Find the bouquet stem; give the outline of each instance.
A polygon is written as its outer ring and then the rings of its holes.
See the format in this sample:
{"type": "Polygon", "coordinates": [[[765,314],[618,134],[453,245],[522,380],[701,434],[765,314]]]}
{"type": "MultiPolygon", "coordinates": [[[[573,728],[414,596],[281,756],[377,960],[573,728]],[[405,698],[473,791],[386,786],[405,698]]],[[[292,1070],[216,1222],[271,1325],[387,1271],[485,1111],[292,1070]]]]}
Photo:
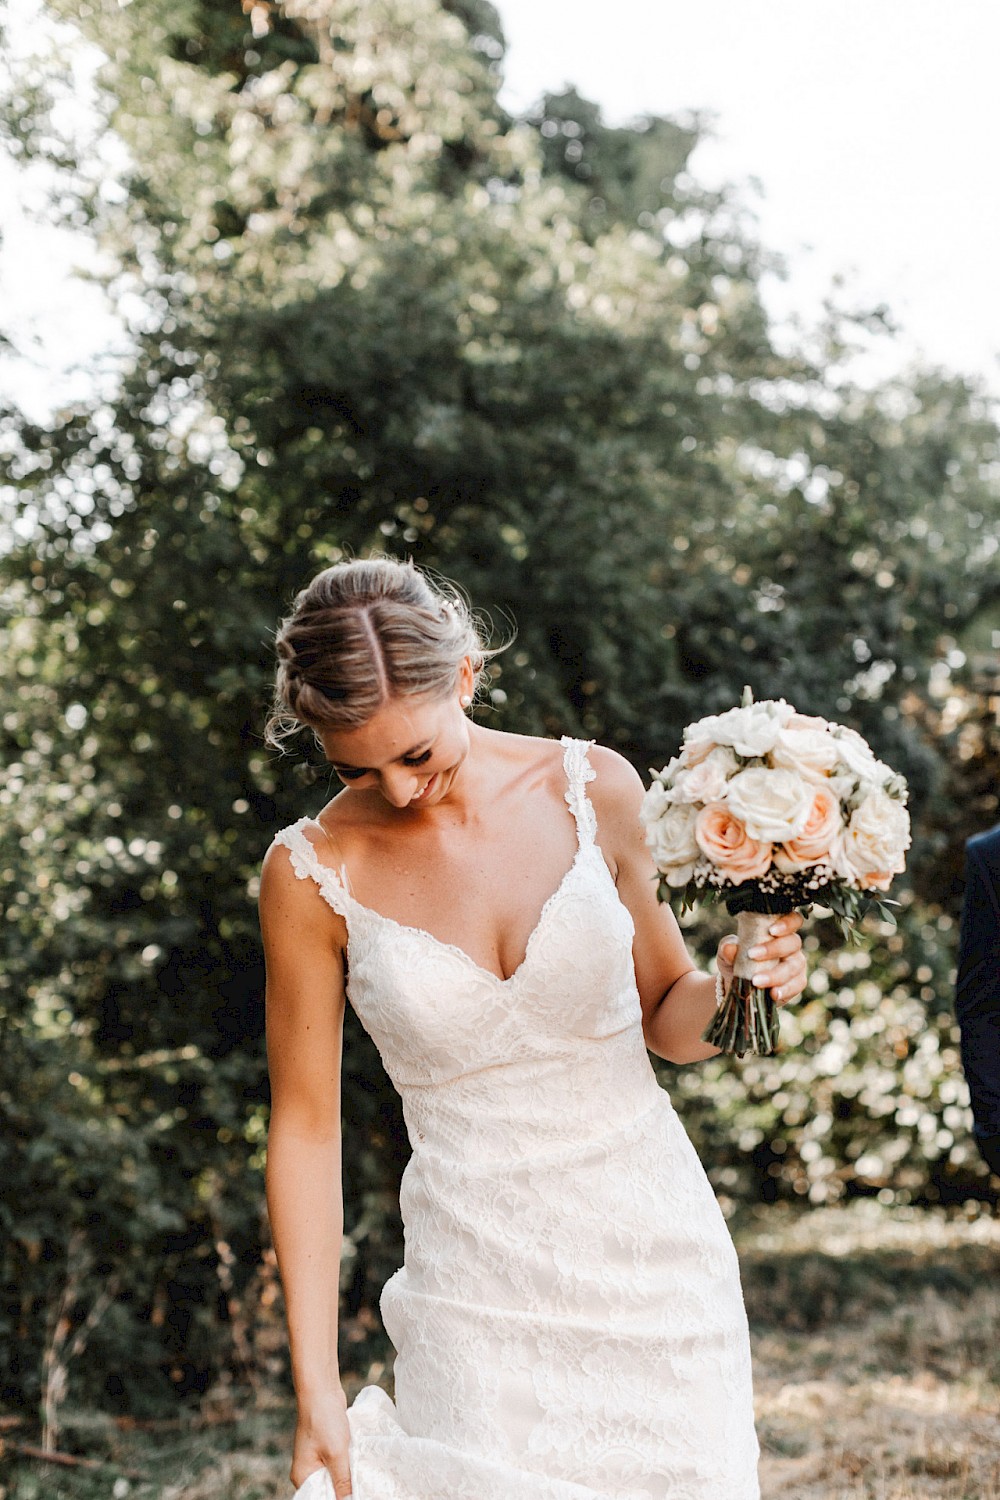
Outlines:
{"type": "Polygon", "coordinates": [[[748,1051],[757,1055],[773,1055],[777,1050],[779,1023],[778,1009],[769,990],[755,987],[751,978],[761,962],[749,958],[747,950],[765,940],[774,914],[743,910],[737,914],[737,933],[738,947],[732,980],[715,1015],[703,1034],[703,1040],[719,1048],[722,1052],[742,1057],[748,1051]]]}

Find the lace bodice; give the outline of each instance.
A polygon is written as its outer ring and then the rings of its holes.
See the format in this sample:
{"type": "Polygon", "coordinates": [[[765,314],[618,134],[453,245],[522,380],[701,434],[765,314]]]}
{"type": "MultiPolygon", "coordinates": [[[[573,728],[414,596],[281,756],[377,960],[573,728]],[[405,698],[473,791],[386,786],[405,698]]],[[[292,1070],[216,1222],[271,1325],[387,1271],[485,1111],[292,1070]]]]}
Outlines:
{"type": "Polygon", "coordinates": [[[344,918],[348,929],[348,997],[375,1041],[393,1083],[400,1089],[449,1082],[483,1069],[560,1052],[573,1037],[598,1039],[641,1021],[631,950],[634,929],[596,840],[596,819],[584,786],[594,776],[583,742],[564,739],[567,784],[565,798],[577,824],[578,846],[572,864],[543,907],[518,969],[505,980],[480,966],[459,947],[443,942],[421,928],[402,924],[359,903],[349,893],[344,875],[323,863],[306,832],[313,820],[305,817],[278,834],[276,841],[287,846],[298,878],[313,877],[327,903],[344,918]],[[595,946],[592,940],[595,920],[601,921],[601,942],[595,946]]]}

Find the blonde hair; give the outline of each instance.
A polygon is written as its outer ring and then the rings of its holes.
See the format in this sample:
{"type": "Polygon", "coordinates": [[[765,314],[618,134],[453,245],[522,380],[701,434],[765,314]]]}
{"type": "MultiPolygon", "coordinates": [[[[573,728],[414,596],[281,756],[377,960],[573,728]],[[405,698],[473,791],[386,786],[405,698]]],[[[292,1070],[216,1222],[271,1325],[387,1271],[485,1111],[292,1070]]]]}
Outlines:
{"type": "Polygon", "coordinates": [[[478,688],[488,659],[497,653],[486,646],[481,628],[459,590],[449,583],[434,584],[412,563],[379,557],[338,563],[321,571],[295,598],[292,614],[280,623],[275,642],[278,661],[273,707],[265,727],[265,742],[277,748],[303,728],[341,730],[358,728],[395,696],[445,697],[454,690],[459,667],[466,657],[471,657],[478,688]]]}

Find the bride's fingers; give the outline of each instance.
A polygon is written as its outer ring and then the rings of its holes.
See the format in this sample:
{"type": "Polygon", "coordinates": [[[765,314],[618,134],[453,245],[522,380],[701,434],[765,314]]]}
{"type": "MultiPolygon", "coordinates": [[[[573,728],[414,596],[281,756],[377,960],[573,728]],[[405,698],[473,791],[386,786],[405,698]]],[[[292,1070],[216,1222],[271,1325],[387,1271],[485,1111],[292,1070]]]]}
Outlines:
{"type": "Polygon", "coordinates": [[[777,917],[770,927],[770,932],[774,935],[796,932],[803,925],[804,919],[802,913],[795,911],[777,917]]]}
{"type": "Polygon", "coordinates": [[[352,1486],[349,1466],[346,1454],[328,1457],[323,1466],[312,1471],[298,1484],[292,1500],[338,1500],[352,1500],[352,1486]]]}
{"type": "Polygon", "coordinates": [[[334,1492],[338,1500],[352,1500],[352,1482],[349,1468],[345,1460],[341,1458],[329,1465],[327,1470],[333,1482],[334,1492]]]}
{"type": "MultiPolygon", "coordinates": [[[[748,955],[756,966],[752,981],[760,987],[772,989],[773,998],[780,1002],[791,999],[804,988],[806,980],[806,965],[801,940],[797,929],[777,936],[769,937],[767,941],[751,948],[748,955]]],[[[783,925],[795,917],[801,926],[801,918],[797,912],[781,919],[783,925]]]]}
{"type": "MultiPolygon", "coordinates": [[[[334,1479],[329,1469],[324,1466],[310,1472],[296,1487],[292,1500],[332,1500],[332,1496],[336,1493],[334,1479]]],[[[295,1478],[291,1481],[295,1484],[295,1478]]]]}
{"type": "MultiPolygon", "coordinates": [[[[805,987],[807,975],[806,966],[799,929],[804,919],[800,913],[794,912],[778,917],[771,925],[771,932],[765,941],[748,949],[748,955],[756,966],[752,979],[757,987],[770,989],[773,999],[780,1005],[794,999],[805,987]]],[[[718,961],[730,967],[734,963],[738,946],[736,936],[728,935],[719,942],[718,961]]]]}
{"type": "Polygon", "coordinates": [[[734,964],[738,948],[738,941],[736,935],[727,935],[721,939],[718,948],[718,958],[728,965],[734,964]]]}
{"type": "Polygon", "coordinates": [[[748,950],[748,956],[760,965],[769,964],[773,965],[802,951],[801,941],[797,934],[786,937],[769,939],[766,943],[756,945],[748,950]]]}
{"type": "Polygon", "coordinates": [[[770,966],[766,969],[762,967],[753,976],[753,983],[761,988],[769,988],[773,999],[781,1005],[794,998],[804,990],[807,979],[807,971],[804,956],[798,953],[794,958],[770,966]]]}

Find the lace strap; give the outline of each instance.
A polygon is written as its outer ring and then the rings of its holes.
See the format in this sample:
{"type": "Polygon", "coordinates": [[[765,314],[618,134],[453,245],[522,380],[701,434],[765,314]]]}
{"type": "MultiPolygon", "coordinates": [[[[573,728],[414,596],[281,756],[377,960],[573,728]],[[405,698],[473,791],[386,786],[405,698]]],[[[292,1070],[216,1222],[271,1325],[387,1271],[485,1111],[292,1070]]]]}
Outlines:
{"type": "Polygon", "coordinates": [[[596,838],[597,830],[596,816],[586,790],[586,784],[595,779],[596,773],[588,761],[588,751],[593,742],[574,739],[564,735],[560,740],[564,748],[564,767],[567,783],[564,797],[575,819],[580,844],[593,843],[596,838]]]}
{"type": "Polygon", "coordinates": [[[322,895],[329,905],[346,920],[349,914],[350,900],[343,881],[335,870],[321,861],[312,842],[305,834],[303,826],[309,819],[304,817],[294,824],[282,829],[274,836],[274,843],[282,845],[289,850],[291,864],[298,879],[312,878],[318,885],[322,895]]]}

